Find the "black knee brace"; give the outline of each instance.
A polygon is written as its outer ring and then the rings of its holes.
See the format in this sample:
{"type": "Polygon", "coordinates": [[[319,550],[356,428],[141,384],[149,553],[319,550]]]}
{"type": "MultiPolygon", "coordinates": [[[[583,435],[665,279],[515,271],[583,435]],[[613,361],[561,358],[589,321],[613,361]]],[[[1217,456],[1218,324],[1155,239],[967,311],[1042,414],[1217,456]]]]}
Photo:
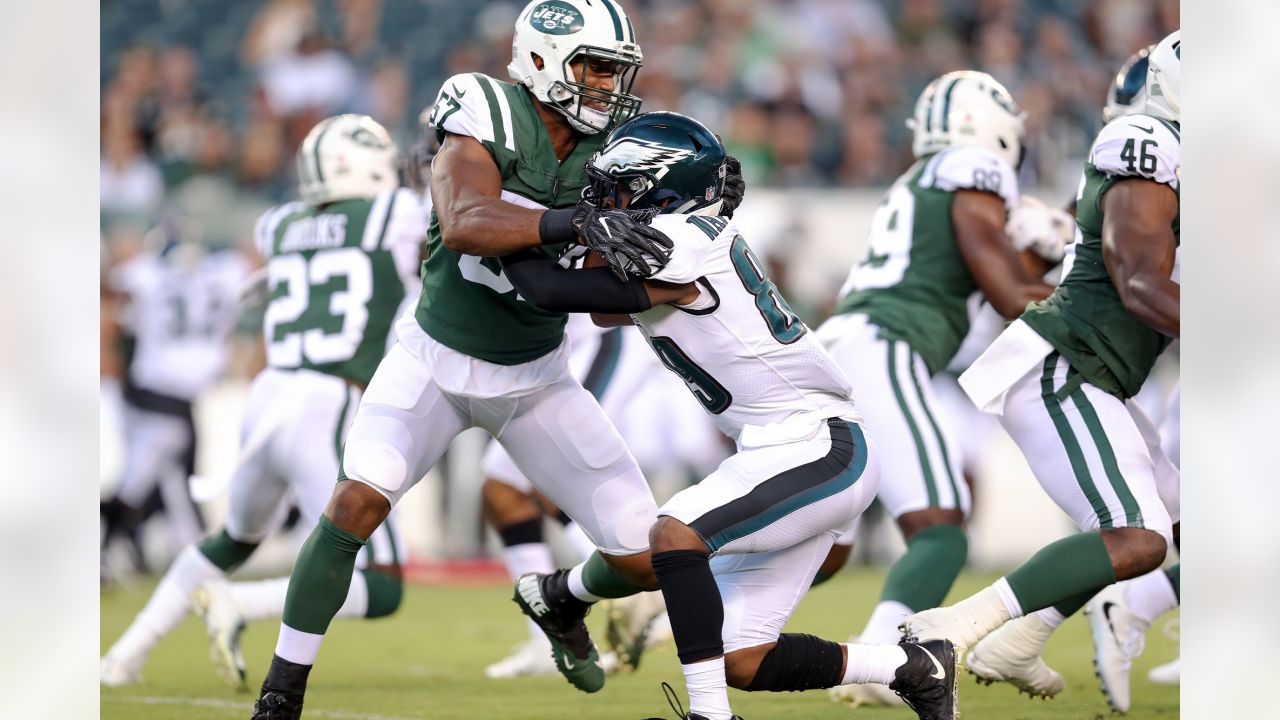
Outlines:
{"type": "Polygon", "coordinates": [[[747,691],[768,691],[777,692],[829,688],[840,684],[842,677],[843,655],[839,644],[806,634],[791,634],[785,633],[780,635],[775,647],[764,656],[747,691]]]}

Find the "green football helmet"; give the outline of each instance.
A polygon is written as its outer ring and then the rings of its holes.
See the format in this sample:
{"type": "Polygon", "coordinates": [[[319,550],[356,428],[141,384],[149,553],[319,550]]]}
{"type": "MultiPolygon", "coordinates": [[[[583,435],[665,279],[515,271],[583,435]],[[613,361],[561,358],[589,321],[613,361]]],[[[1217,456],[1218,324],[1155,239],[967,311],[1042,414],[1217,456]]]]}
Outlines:
{"type": "Polygon", "coordinates": [[[715,215],[720,211],[726,176],[726,151],[720,140],[706,126],[691,118],[677,113],[664,111],[641,114],[622,124],[609,135],[603,147],[586,165],[591,182],[587,191],[592,201],[602,205],[610,198],[614,206],[637,210],[653,209],[660,213],[715,215]]]}

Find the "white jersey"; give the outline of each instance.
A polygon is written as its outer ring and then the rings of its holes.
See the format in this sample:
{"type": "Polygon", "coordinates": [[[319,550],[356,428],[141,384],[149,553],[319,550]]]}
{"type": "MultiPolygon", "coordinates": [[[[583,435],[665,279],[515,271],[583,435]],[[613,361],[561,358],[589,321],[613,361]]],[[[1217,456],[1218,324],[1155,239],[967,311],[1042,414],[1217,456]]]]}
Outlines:
{"type": "Polygon", "coordinates": [[[243,255],[232,250],[207,254],[189,267],[155,254],[142,254],[123,263],[111,272],[109,281],[114,290],[129,296],[123,320],[137,340],[128,373],[132,384],[145,390],[189,401],[219,378],[227,361],[227,340],[238,319],[237,293],[250,268],[243,255]]]}
{"type": "Polygon", "coordinates": [[[834,361],[786,303],[732,222],[718,217],[673,214],[656,216],[651,225],[671,238],[675,246],[670,262],[651,279],[675,283],[697,283],[703,294],[689,306],[661,305],[632,316],[665,366],[682,378],[722,432],[741,443],[744,428],[838,416],[849,417],[853,414],[850,383],[834,361]]]}

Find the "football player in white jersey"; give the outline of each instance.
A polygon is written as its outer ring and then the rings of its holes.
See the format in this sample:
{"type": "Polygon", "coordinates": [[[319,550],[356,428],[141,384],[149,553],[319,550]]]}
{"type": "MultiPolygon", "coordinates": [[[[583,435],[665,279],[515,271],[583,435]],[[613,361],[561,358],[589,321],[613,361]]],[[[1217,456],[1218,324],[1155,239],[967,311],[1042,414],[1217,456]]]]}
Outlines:
{"type": "MultiPolygon", "coordinates": [[[[230,584],[225,580],[283,520],[291,495],[308,521],[316,521],[328,500],[338,468],[340,448],[363,389],[385,351],[396,310],[406,296],[418,290],[417,268],[426,234],[425,216],[415,195],[397,187],[396,148],[385,128],[366,116],[340,115],[321,121],[304,139],[297,156],[301,200],[273,208],[260,217],[255,230],[257,245],[266,262],[261,291],[270,296],[263,322],[268,366],[253,380],[242,424],[240,458],[231,480],[228,516],[220,532],[182,551],[133,623],[102,660],[101,681],[109,686],[137,682],[148,651],[194,607],[202,614],[210,634],[211,654],[221,675],[233,686],[244,685],[245,669],[238,642],[245,623],[282,614],[288,578],[230,584]]],[[[381,617],[396,611],[402,595],[399,563],[404,549],[390,520],[375,533],[359,559],[339,617],[381,617]]]]}
{"type": "MultiPolygon", "coordinates": [[[[244,254],[234,250],[207,251],[198,224],[174,215],[147,234],[144,251],[113,268],[106,279],[111,303],[120,306],[118,316],[123,332],[134,338],[123,389],[125,461],[122,477],[114,498],[103,505],[108,538],[132,531],[141,518],[143,506],[158,489],[170,523],[173,544],[180,547],[199,538],[204,526],[187,490],[187,479],[194,470],[195,442],[192,402],[222,376],[227,359],[229,337],[240,315],[236,292],[251,268],[244,254]]],[[[139,553],[134,562],[146,567],[139,553]]]]}
{"type": "MultiPolygon", "coordinates": [[[[598,321],[636,323],[663,364],[678,375],[738,450],[713,473],[664,504],[650,532],[653,567],[666,602],[691,701],[686,720],[732,720],[727,685],[751,691],[793,691],[869,681],[890,685],[924,718],[955,718],[955,658],[950,644],[849,645],[781,631],[840,531],[870,503],[878,486],[878,464],[854,409],[847,378],[779,294],[732,221],[718,216],[726,153],[717,137],[698,122],[676,113],[644,113],[618,128],[587,167],[593,179],[591,196],[606,206],[658,213],[651,224],[673,240],[673,255],[653,273],[637,269],[624,281],[602,267],[563,272],[553,261],[526,253],[502,259],[506,272],[523,295],[539,306],[607,314],[598,321]]],[[[532,574],[519,580],[517,601],[532,618],[541,612],[523,591],[539,584],[532,574]]],[[[537,600],[564,602],[545,591],[537,600]]]]}
{"type": "MultiPolygon", "coordinates": [[[[1046,491],[1076,522],[1081,532],[1049,545],[988,588],[951,606],[911,615],[902,624],[908,638],[947,638],[974,651],[966,661],[971,668],[996,662],[1010,670],[1009,681],[1030,690],[1037,686],[1028,669],[1044,678],[1045,666],[1038,656],[1053,629],[1114,581],[1143,576],[1162,564],[1179,519],[1179,472],[1161,448],[1158,434],[1132,398],[1146,380],[1158,356],[1180,333],[1180,291],[1176,269],[1180,230],[1180,32],[1159,42],[1148,58],[1148,95],[1143,112],[1117,117],[1104,127],[1092,146],[1080,184],[1074,256],[1057,291],[1046,301],[1032,304],[961,377],[961,386],[980,408],[998,415],[1046,491]],[[1036,620],[1006,621],[1036,615],[1036,620]]],[[[1116,640],[1120,664],[1132,654],[1125,612],[1104,600],[1091,611],[1090,622],[1116,640]]],[[[1122,688],[1105,687],[1112,706],[1124,710],[1128,706],[1127,668],[1122,688]]],[[[1165,602],[1176,599],[1171,587],[1165,602]]]]}

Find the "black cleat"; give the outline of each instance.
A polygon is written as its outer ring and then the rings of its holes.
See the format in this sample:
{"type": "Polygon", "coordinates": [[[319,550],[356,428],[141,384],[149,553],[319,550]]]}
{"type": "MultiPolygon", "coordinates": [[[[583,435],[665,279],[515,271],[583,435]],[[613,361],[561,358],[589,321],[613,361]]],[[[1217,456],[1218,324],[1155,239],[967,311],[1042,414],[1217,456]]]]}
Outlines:
{"type": "Polygon", "coordinates": [[[896,670],[894,680],[888,687],[898,694],[909,707],[913,709],[921,720],[954,720],[958,717],[957,706],[956,673],[957,661],[954,645],[946,639],[921,642],[902,641],[899,645],[907,655],[907,662],[896,670]]]}
{"type": "Polygon", "coordinates": [[[567,570],[561,570],[549,575],[530,573],[522,576],[517,580],[513,599],[524,613],[542,629],[551,643],[553,660],[561,674],[576,688],[588,693],[598,692],[605,685],[605,673],[599,662],[599,656],[583,620],[590,606],[573,598],[557,601],[549,590],[550,584],[567,570]]]}
{"type": "Polygon", "coordinates": [[[287,693],[270,688],[264,684],[259,699],[255,702],[253,715],[250,720],[300,720],[302,711],[303,701],[302,695],[298,694],[287,693]]]}

